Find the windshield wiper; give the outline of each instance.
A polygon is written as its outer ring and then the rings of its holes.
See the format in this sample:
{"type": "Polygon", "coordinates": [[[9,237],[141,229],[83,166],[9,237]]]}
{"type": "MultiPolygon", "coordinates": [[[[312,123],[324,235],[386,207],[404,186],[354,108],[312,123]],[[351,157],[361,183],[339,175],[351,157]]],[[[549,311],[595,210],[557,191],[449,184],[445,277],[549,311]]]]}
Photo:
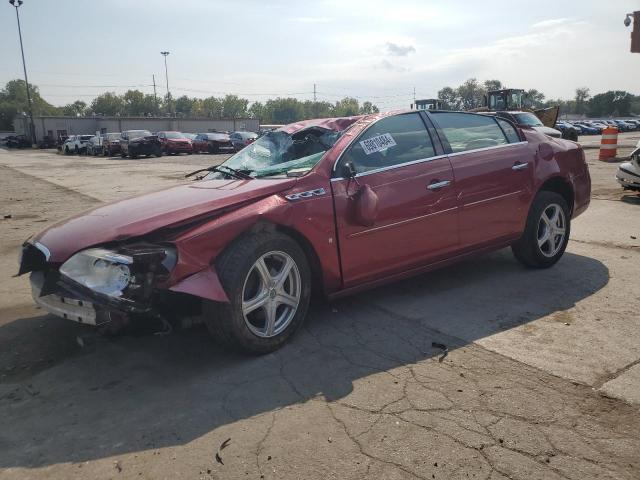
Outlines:
{"type": "Polygon", "coordinates": [[[244,170],[246,171],[237,170],[227,166],[223,165],[218,165],[196,170],[185,175],[185,178],[187,178],[202,172],[217,172],[232,176],[238,179],[254,179],[247,173],[250,171],[244,170]]]}

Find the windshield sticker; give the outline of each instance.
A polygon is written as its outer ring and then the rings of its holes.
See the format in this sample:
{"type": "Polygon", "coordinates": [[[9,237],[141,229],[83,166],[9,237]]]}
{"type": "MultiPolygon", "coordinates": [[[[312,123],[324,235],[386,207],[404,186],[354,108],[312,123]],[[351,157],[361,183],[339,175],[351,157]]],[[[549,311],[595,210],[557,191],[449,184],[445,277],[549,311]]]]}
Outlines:
{"type": "Polygon", "coordinates": [[[359,142],[367,156],[373,153],[383,151],[387,149],[396,145],[396,143],[391,134],[385,133],[359,142]]]}

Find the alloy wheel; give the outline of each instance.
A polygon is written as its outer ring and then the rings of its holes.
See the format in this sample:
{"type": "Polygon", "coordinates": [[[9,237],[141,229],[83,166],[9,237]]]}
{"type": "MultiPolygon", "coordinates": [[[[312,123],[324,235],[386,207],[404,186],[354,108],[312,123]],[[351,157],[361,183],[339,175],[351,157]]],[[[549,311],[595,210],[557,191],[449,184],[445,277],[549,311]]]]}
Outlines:
{"type": "Polygon", "coordinates": [[[302,289],[300,272],[293,258],[286,253],[279,251],[271,251],[258,258],[249,271],[245,279],[242,294],[242,312],[246,325],[252,333],[263,338],[269,338],[277,336],[287,328],[295,316],[301,297],[302,289]]]}
{"type": "Polygon", "coordinates": [[[538,224],[537,235],[537,239],[538,245],[542,254],[547,257],[553,257],[559,252],[563,245],[566,233],[566,221],[563,209],[557,204],[549,204],[543,211],[538,224]]]}

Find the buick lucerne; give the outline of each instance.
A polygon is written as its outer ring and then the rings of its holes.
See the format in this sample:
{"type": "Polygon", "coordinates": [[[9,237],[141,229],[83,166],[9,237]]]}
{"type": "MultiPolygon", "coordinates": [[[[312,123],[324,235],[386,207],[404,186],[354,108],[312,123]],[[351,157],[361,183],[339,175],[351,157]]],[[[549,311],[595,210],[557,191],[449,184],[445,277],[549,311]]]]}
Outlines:
{"type": "Polygon", "coordinates": [[[353,117],[300,121],[265,134],[218,166],[193,172],[188,183],[99,207],[56,224],[27,240],[23,246],[19,274],[30,273],[34,301],[55,315],[98,326],[149,315],[172,318],[187,314],[201,318],[214,337],[250,353],[266,353],[281,347],[303,323],[313,291],[332,299],[416,274],[492,250],[511,247],[516,259],[530,268],[549,268],[561,258],[569,238],[571,220],[585,211],[589,203],[591,184],[584,153],[577,143],[554,138],[499,117],[452,111],[404,111],[353,117]]]}

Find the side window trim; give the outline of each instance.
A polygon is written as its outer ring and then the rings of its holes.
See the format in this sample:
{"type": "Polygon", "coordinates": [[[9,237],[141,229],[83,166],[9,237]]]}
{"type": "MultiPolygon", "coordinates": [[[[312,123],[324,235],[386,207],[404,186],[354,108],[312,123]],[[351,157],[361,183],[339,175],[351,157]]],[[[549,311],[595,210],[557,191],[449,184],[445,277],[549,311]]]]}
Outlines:
{"type": "MultiPolygon", "coordinates": [[[[391,116],[386,116],[381,118],[380,118],[370,124],[355,137],[352,140],[342,151],[334,163],[332,170],[332,176],[331,181],[345,180],[345,177],[336,177],[338,170],[338,166],[345,152],[355,145],[363,135],[365,135],[368,130],[381,121],[393,117],[391,116]]],[[[356,178],[388,170],[442,158],[446,156],[446,152],[443,152],[442,154],[415,160],[399,164],[386,166],[373,170],[357,173],[355,176],[356,178]]],[[[398,115],[418,115],[421,120],[430,139],[435,152],[437,152],[436,146],[436,142],[429,130],[429,122],[425,120],[421,112],[406,112],[398,115]]]]}
{"type": "MultiPolygon", "coordinates": [[[[514,122],[507,118],[500,116],[500,120],[508,122],[514,130],[520,141],[522,141],[522,137],[520,132],[514,122]]],[[[495,120],[498,125],[507,139],[507,141],[509,141],[509,139],[501,123],[498,119],[499,118],[495,118],[495,120]]],[[[518,143],[516,142],[509,142],[510,143],[518,143]]]]}

